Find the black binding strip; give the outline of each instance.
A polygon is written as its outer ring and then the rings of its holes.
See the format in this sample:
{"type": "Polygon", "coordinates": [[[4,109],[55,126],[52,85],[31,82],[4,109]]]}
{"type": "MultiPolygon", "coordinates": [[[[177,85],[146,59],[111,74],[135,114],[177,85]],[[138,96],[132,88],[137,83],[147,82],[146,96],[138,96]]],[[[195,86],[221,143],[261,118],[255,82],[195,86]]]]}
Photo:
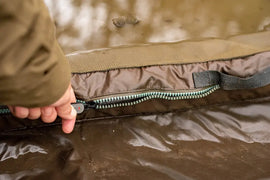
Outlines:
{"type": "Polygon", "coordinates": [[[218,85],[219,84],[222,89],[227,90],[249,89],[257,88],[265,86],[270,84],[270,67],[265,69],[261,72],[257,73],[252,76],[246,78],[242,78],[222,73],[223,72],[213,71],[208,71],[193,73],[193,77],[194,83],[195,88],[201,88],[214,85],[218,85]]]}

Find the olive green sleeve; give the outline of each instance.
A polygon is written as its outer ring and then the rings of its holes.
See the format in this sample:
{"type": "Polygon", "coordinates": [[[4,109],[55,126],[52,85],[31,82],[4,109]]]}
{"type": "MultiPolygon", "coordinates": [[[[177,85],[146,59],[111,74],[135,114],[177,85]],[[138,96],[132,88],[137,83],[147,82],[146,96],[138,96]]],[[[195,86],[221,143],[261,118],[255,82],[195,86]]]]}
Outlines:
{"type": "Polygon", "coordinates": [[[63,95],[69,84],[70,80],[70,69],[69,64],[57,42],[55,36],[55,28],[47,9],[42,0],[0,0],[0,104],[30,107],[38,107],[49,105],[55,102],[63,95]]]}

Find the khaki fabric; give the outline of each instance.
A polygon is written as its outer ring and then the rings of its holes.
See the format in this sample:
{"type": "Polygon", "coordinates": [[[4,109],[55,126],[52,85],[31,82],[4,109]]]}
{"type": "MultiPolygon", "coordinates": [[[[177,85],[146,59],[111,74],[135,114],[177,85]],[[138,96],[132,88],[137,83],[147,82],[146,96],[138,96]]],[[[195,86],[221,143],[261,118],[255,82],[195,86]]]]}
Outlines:
{"type": "Polygon", "coordinates": [[[70,80],[70,71],[68,62],[65,57],[55,38],[55,28],[47,9],[42,0],[0,0],[0,78],[0,104],[13,105],[17,105],[29,107],[42,106],[48,105],[54,102],[61,97],[67,88],[70,80]]]}
{"type": "Polygon", "coordinates": [[[206,39],[195,41],[185,41],[174,43],[169,43],[128,47],[115,48],[99,50],[100,51],[80,52],[74,53],[67,56],[70,61],[73,73],[80,73],[98,71],[105,71],[111,69],[124,68],[148,66],[159,65],[180,64],[202,62],[218,60],[231,59],[239,57],[243,57],[270,50],[270,41],[266,41],[270,38],[270,31],[235,36],[225,39],[206,39]]]}

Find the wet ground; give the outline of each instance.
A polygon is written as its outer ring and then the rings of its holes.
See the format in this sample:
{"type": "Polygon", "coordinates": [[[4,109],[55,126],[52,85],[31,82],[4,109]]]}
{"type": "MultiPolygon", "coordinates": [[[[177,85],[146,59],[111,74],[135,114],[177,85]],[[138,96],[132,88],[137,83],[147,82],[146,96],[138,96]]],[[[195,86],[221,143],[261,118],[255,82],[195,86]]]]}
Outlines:
{"type": "Polygon", "coordinates": [[[270,30],[270,0],[228,0],[224,1],[208,0],[56,0],[45,0],[55,20],[57,27],[57,35],[60,43],[66,54],[75,51],[126,45],[168,42],[197,39],[208,37],[225,37],[238,34],[250,33],[259,31],[270,30]],[[116,27],[113,23],[112,19],[132,15],[138,19],[140,23],[134,24],[126,24],[120,28],[116,27]]]}

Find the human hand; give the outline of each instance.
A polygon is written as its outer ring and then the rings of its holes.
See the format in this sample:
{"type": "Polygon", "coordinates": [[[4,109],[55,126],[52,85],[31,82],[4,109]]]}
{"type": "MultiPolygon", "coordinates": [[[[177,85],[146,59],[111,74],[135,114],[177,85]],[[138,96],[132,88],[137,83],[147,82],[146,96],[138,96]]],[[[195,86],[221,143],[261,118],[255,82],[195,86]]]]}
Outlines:
{"type": "Polygon", "coordinates": [[[54,122],[57,117],[58,116],[62,118],[62,128],[63,132],[67,133],[71,133],[73,130],[75,123],[77,114],[75,109],[71,105],[71,103],[75,103],[76,101],[75,94],[70,84],[68,88],[62,97],[57,101],[51,105],[44,107],[28,108],[16,106],[8,106],[10,110],[13,115],[19,118],[26,118],[34,120],[35,119],[41,118],[43,122],[48,123],[54,122]]]}

